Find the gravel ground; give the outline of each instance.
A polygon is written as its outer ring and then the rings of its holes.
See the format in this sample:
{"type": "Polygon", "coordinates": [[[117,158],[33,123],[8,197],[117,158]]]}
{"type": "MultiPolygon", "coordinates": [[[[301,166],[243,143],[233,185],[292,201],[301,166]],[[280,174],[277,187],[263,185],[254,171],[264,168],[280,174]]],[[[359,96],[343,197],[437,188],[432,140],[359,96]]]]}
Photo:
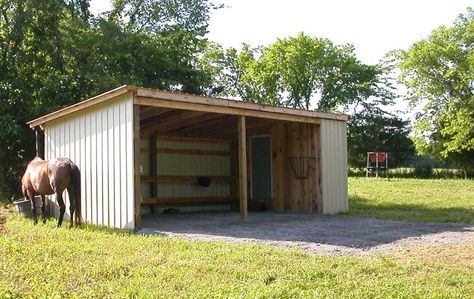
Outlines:
{"type": "Polygon", "coordinates": [[[391,221],[357,217],[312,215],[295,213],[250,213],[247,220],[241,220],[238,213],[224,212],[202,213],[193,213],[149,215],[143,215],[141,234],[153,234],[207,241],[228,241],[238,243],[246,243],[253,242],[288,247],[296,247],[312,253],[334,255],[332,254],[362,255],[404,250],[414,246],[450,244],[474,244],[474,226],[465,224],[451,223],[412,223],[400,221],[391,221]]]}

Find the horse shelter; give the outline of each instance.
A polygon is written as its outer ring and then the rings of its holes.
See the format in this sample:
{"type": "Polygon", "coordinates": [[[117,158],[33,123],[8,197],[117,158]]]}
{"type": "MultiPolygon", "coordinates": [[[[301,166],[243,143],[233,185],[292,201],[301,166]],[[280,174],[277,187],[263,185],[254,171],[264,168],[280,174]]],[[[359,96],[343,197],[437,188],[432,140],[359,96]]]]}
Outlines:
{"type": "MultiPolygon", "coordinates": [[[[68,157],[79,166],[81,173],[81,187],[82,219],[89,223],[125,229],[140,228],[142,214],[153,214],[158,218],[162,212],[223,210],[239,212],[242,218],[247,218],[249,212],[263,210],[331,214],[348,211],[347,180],[347,115],[278,107],[254,103],[128,86],[123,86],[28,122],[29,126],[36,131],[37,154],[47,160],[57,157],[68,157]]],[[[57,203],[51,196],[46,203],[50,214],[58,213],[57,203]]],[[[65,194],[67,206],[69,201],[65,194]]]]}

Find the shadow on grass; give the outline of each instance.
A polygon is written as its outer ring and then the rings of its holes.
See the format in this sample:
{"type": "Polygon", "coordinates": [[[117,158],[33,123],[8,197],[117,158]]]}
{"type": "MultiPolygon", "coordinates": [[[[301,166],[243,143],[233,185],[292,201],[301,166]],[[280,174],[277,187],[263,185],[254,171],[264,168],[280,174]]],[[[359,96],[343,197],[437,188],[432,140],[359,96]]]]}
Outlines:
{"type": "Polygon", "coordinates": [[[400,220],[414,222],[435,222],[448,223],[452,222],[457,223],[461,223],[474,224],[474,206],[471,208],[449,207],[432,207],[420,204],[388,203],[378,203],[368,199],[358,196],[351,196],[349,203],[349,211],[344,215],[371,217],[379,219],[400,220]]]}
{"type": "Polygon", "coordinates": [[[459,232],[474,231],[472,225],[456,223],[412,223],[404,221],[389,221],[370,218],[339,216],[327,216],[316,214],[290,213],[274,213],[270,212],[250,213],[248,219],[244,220],[240,219],[239,214],[234,212],[214,212],[204,213],[195,213],[148,215],[143,216],[142,220],[143,228],[140,233],[149,234],[175,235],[207,240],[224,240],[243,241],[252,240],[270,243],[275,242],[303,242],[310,246],[317,246],[323,244],[368,249],[375,246],[394,242],[401,239],[412,237],[418,237],[445,232],[459,232]]]}

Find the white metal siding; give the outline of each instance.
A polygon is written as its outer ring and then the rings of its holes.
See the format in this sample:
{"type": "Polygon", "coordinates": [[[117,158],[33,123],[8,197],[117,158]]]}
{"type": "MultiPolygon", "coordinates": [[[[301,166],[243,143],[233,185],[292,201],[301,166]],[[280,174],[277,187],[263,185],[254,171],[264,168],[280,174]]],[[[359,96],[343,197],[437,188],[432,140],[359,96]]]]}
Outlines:
{"type": "Polygon", "coordinates": [[[347,125],[345,121],[322,120],[320,129],[321,137],[321,179],[323,203],[323,214],[334,214],[340,212],[344,212],[348,210],[347,153],[347,125]]]}
{"type": "MultiPolygon", "coordinates": [[[[132,93],[127,93],[100,105],[94,106],[83,111],[67,115],[45,125],[45,158],[49,160],[56,157],[68,157],[79,166],[81,173],[81,189],[82,217],[85,222],[113,227],[130,229],[134,229],[134,186],[133,125],[133,100],[132,93]]],[[[66,191],[64,197],[67,208],[65,217],[69,219],[69,199],[66,191]]],[[[55,198],[50,198],[55,200],[50,210],[57,215],[59,210],[55,198]]]]}

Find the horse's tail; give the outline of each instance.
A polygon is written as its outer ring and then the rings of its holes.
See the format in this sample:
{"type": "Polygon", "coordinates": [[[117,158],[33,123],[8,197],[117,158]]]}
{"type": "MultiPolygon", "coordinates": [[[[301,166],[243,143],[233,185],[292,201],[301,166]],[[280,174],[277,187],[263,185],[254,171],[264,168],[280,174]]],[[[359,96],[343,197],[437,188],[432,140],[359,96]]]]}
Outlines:
{"type": "Polygon", "coordinates": [[[81,223],[82,216],[81,211],[81,180],[80,171],[78,167],[74,164],[71,164],[71,178],[72,190],[73,188],[75,194],[74,195],[75,201],[74,199],[75,209],[75,219],[76,225],[80,225],[81,223]]]}

